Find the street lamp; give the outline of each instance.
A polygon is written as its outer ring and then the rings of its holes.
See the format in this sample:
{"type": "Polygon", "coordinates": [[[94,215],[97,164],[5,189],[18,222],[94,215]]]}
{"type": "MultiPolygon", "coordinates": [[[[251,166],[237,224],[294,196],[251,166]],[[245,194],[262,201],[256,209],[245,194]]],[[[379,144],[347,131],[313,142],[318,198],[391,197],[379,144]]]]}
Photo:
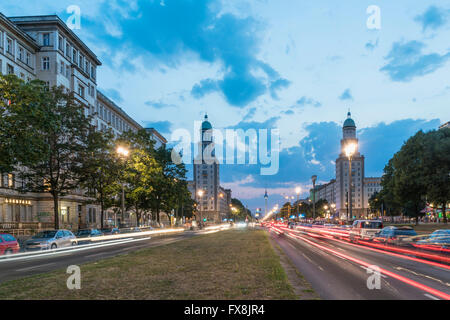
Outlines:
{"type": "Polygon", "coordinates": [[[197,196],[199,197],[200,201],[199,200],[200,214],[200,223],[201,223],[203,218],[202,217],[203,205],[204,204],[200,203],[202,196],[203,198],[204,193],[205,192],[201,189],[197,191],[197,196]]]}
{"type": "Polygon", "coordinates": [[[311,178],[311,179],[313,183],[313,220],[315,220],[315,183],[317,179],[317,176],[315,175],[314,174],[311,178]]]}
{"type": "Polygon", "coordinates": [[[295,188],[295,191],[297,195],[297,204],[296,209],[297,209],[296,211],[297,217],[299,213],[299,196],[301,192],[301,188],[299,186],[295,188]]]}
{"type": "MultiPolygon", "coordinates": [[[[122,194],[121,205],[122,209],[121,214],[121,218],[122,224],[124,220],[125,206],[125,198],[124,183],[122,180],[122,194]]],[[[118,146],[116,150],[120,158],[125,159],[129,154],[129,150],[124,147],[120,146],[118,146]]],[[[116,228],[117,226],[117,218],[116,216],[115,223],[116,228]]]]}
{"type": "Polygon", "coordinates": [[[354,154],[356,151],[356,143],[350,142],[345,147],[345,153],[349,160],[349,187],[348,191],[349,199],[349,215],[347,215],[347,222],[349,222],[349,217],[353,217],[352,212],[352,166],[351,168],[352,162],[352,158],[354,154]]]}

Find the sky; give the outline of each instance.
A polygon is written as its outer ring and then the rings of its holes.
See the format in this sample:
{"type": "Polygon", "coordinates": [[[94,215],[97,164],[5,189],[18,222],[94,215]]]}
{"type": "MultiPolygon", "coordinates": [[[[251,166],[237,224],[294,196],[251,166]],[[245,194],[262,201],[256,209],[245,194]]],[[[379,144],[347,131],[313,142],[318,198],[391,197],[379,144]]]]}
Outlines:
{"type": "Polygon", "coordinates": [[[232,189],[234,197],[240,198],[251,210],[264,206],[264,188],[268,189],[269,205],[282,204],[284,196],[293,194],[296,186],[302,187],[301,197],[306,197],[311,186],[310,178],[314,173],[323,184],[336,176],[334,162],[338,156],[343,123],[349,108],[356,123],[361,152],[366,158],[366,176],[381,176],[386,163],[408,138],[419,130],[432,130],[450,120],[450,42],[450,1],[386,0],[307,1],[295,0],[116,0],[0,0],[0,11],[7,16],[58,14],[65,22],[70,16],[66,9],[73,4],[81,9],[81,28],[74,31],[92,50],[104,64],[98,70],[98,88],[143,126],[157,128],[172,144],[171,135],[177,129],[194,130],[194,122],[201,120],[206,112],[214,128],[280,129],[280,169],[276,175],[261,176],[259,165],[221,165],[221,184],[232,189]],[[379,16],[367,9],[374,4],[379,8],[379,16]]]}

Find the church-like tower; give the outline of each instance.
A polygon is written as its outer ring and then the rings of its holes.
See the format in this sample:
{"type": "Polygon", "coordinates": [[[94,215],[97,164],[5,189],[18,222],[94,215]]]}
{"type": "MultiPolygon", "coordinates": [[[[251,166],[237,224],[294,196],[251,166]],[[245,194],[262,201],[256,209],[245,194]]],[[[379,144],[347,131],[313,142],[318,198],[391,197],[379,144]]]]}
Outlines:
{"type": "Polygon", "coordinates": [[[213,136],[213,128],[211,124],[208,120],[208,116],[205,115],[201,128],[201,139],[198,150],[202,154],[197,155],[196,160],[193,167],[194,171],[195,191],[196,193],[195,198],[198,203],[198,209],[201,213],[202,217],[212,222],[218,222],[222,221],[222,216],[220,213],[220,208],[221,200],[225,196],[221,190],[220,185],[219,164],[215,156],[213,136]],[[201,197],[197,194],[199,190],[203,190],[203,194],[201,197]]]}
{"type": "Polygon", "coordinates": [[[341,218],[345,218],[347,214],[349,199],[349,160],[344,151],[345,147],[350,143],[356,143],[356,149],[352,159],[352,215],[357,218],[364,215],[364,156],[359,153],[358,146],[358,140],[356,136],[356,125],[354,121],[351,117],[351,113],[349,111],[343,125],[343,136],[341,140],[341,148],[339,157],[336,161],[336,210],[338,211],[341,218]]]}

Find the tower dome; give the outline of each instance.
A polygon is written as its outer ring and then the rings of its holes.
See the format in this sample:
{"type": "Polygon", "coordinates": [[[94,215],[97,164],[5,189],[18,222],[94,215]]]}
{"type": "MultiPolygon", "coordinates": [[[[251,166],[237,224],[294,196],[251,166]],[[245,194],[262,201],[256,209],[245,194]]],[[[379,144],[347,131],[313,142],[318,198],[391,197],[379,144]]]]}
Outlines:
{"type": "Polygon", "coordinates": [[[204,121],[202,123],[202,131],[210,130],[212,129],[212,125],[211,124],[208,120],[208,118],[207,113],[204,118],[204,121]]]}
{"type": "Polygon", "coordinates": [[[351,117],[351,115],[350,110],[347,115],[347,119],[344,122],[343,128],[344,126],[344,128],[348,127],[352,127],[356,128],[355,122],[354,121],[351,117]]]}

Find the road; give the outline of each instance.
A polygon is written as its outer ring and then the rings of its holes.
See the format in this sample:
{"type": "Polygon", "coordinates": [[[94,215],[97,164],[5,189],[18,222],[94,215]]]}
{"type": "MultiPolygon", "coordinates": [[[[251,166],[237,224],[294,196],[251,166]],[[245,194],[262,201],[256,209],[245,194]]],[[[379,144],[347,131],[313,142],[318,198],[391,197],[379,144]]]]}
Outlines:
{"type": "Polygon", "coordinates": [[[168,235],[151,237],[139,237],[135,239],[124,240],[117,243],[99,243],[98,246],[90,247],[85,247],[81,246],[65,251],[40,253],[31,258],[27,258],[0,260],[0,283],[6,281],[25,277],[37,274],[49,272],[57,269],[66,268],[71,265],[78,265],[135,251],[141,249],[165,245],[195,236],[206,232],[201,231],[197,232],[186,232],[168,235]]]}
{"type": "Polygon", "coordinates": [[[271,230],[271,239],[277,243],[291,260],[298,270],[312,286],[322,299],[328,299],[337,300],[342,299],[357,300],[364,299],[375,300],[379,299],[388,300],[398,299],[419,300],[438,300],[450,298],[450,266],[430,262],[405,256],[388,254],[379,250],[371,250],[363,246],[349,243],[339,240],[311,236],[297,230],[283,229],[284,233],[280,235],[271,230]],[[381,275],[380,289],[369,289],[367,285],[368,278],[374,274],[367,271],[370,266],[380,267],[381,275]]]}

